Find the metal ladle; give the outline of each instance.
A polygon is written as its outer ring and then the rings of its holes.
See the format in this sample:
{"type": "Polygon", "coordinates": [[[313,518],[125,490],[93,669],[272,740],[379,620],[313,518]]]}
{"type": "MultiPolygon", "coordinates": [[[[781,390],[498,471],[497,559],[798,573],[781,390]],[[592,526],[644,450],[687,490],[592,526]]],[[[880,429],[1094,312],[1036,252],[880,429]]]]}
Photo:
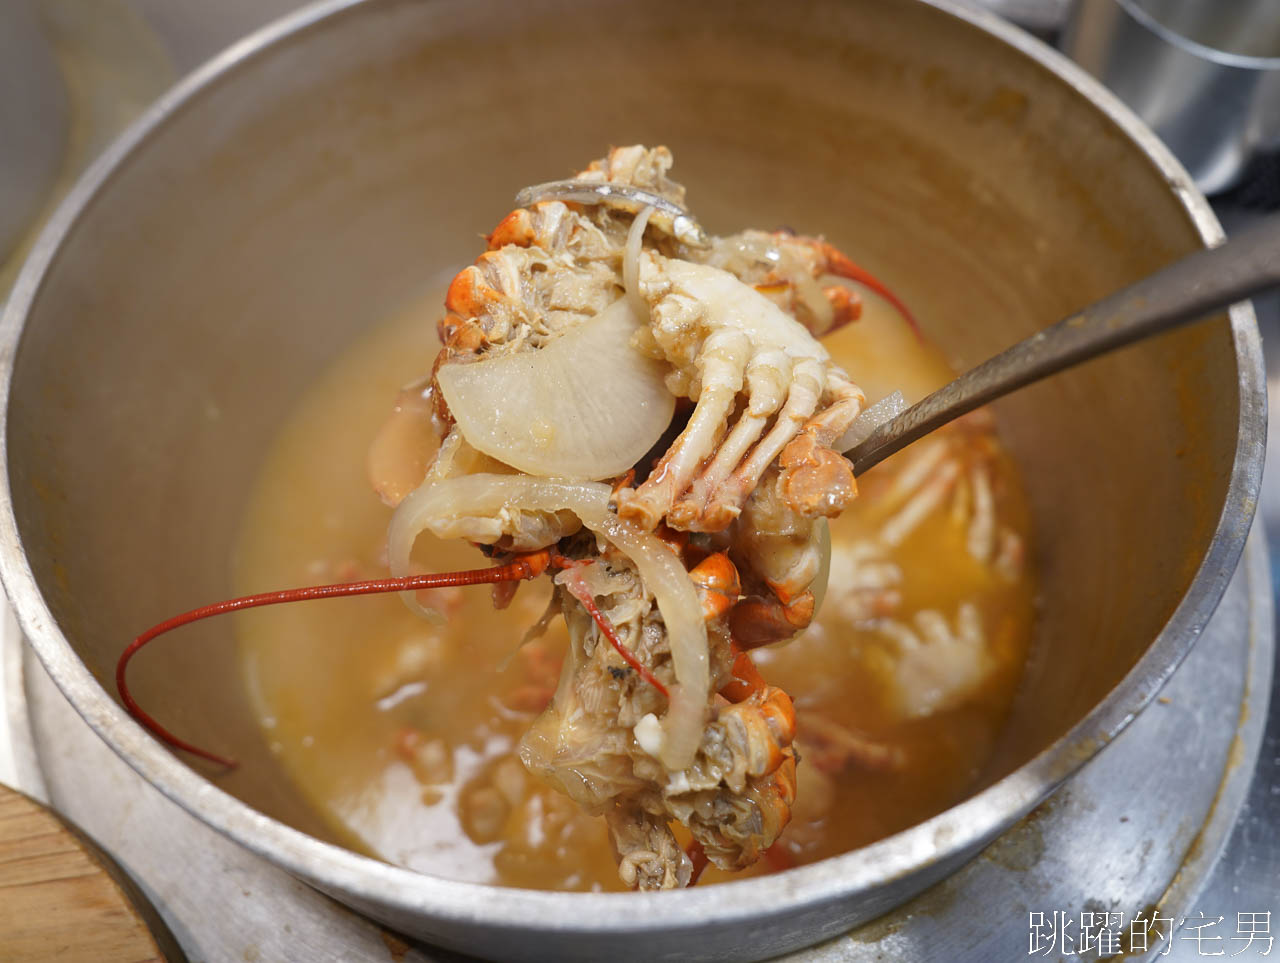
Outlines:
{"type": "MultiPolygon", "coordinates": [[[[1162,333],[1280,285],[1280,218],[1277,214],[1211,249],[1198,251],[1011,346],[875,428],[867,438],[845,452],[857,476],[937,428],[1008,393],[1073,366],[1145,338],[1162,333]]],[[[634,212],[648,206],[654,210],[653,221],[695,248],[708,245],[707,235],[688,212],[667,198],[627,185],[570,180],[532,186],[517,193],[517,205],[524,206],[548,199],[615,206],[634,212]]]]}

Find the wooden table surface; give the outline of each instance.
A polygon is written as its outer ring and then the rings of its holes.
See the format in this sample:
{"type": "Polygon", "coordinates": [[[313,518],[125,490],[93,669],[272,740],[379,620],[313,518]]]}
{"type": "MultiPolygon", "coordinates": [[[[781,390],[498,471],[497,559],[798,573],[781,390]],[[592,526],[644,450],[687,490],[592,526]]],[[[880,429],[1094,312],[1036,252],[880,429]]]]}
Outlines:
{"type": "Polygon", "coordinates": [[[8,963],[49,960],[141,963],[145,961],[184,960],[176,942],[144,896],[116,864],[91,841],[51,811],[23,795],[0,784],[0,958],[8,963]]]}

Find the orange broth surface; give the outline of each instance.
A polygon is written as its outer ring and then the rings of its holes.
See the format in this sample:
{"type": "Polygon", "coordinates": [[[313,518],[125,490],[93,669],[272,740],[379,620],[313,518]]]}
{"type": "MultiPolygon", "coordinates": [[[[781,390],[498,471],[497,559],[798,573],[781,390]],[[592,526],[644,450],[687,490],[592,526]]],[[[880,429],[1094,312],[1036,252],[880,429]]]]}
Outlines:
{"type": "MultiPolygon", "coordinates": [[[[550,583],[544,579],[522,585],[509,609],[494,611],[487,586],[437,591],[433,603],[449,616],[445,625],[428,624],[392,594],[264,609],[238,616],[241,668],[269,747],[300,790],[349,846],[410,869],[454,879],[542,889],[621,890],[603,819],[587,814],[524,770],[514,752],[568,644],[562,620],[556,619],[542,641],[518,650],[519,641],[550,599],[550,583]]],[[[896,618],[905,623],[926,607],[952,618],[962,601],[975,605],[984,623],[989,671],[960,705],[909,718],[896,709],[887,679],[897,649],[873,621],[850,622],[838,603],[840,564],[815,623],[794,641],[754,653],[766,679],[793,695],[798,711],[799,787],[793,822],[769,859],[737,875],[709,869],[700,884],[806,863],[852,849],[913,825],[957,803],[972,788],[1002,726],[1026,657],[1034,610],[1033,573],[999,577],[966,552],[965,529],[956,510],[936,512],[891,551],[904,576],[896,618]],[[805,756],[805,720],[830,721],[895,754],[894,767],[853,763],[826,773],[805,756]]],[[[240,592],[384,575],[388,510],[373,493],[366,477],[366,452],[401,387],[428,371],[435,352],[439,294],[412,305],[354,345],[306,394],[281,431],[263,466],[238,541],[234,577],[240,592]]],[[[823,341],[872,402],[897,389],[912,403],[953,377],[937,351],[918,340],[889,307],[868,294],[863,318],[823,341]]],[[[876,497],[894,476],[894,458],[862,478],[860,500],[830,527],[836,556],[884,522],[876,497]]],[[[1002,453],[991,470],[1001,519],[1028,544],[1028,515],[1017,472],[1002,453]]],[[[485,559],[467,544],[439,542],[423,534],[414,555],[431,570],[482,567],[485,559]]]]}

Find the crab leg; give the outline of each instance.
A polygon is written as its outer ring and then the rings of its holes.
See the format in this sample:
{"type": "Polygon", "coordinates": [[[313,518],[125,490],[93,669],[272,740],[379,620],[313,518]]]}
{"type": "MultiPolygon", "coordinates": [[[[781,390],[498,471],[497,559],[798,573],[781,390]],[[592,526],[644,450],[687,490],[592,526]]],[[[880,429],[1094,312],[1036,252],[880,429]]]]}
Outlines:
{"type": "Polygon", "coordinates": [[[810,420],[802,430],[806,433],[813,434],[820,445],[827,447],[844,434],[866,405],[866,397],[862,390],[852,382],[844,372],[834,367],[827,373],[826,392],[835,399],[828,407],[810,420]]]}
{"type": "Polygon", "coordinates": [[[996,525],[994,495],[988,470],[982,465],[974,465],[969,472],[969,484],[973,505],[972,521],[968,529],[966,541],[967,548],[972,557],[982,563],[989,563],[995,551],[996,525]]]}
{"type": "Polygon", "coordinates": [[[684,430],[659,462],[647,482],[631,490],[620,490],[618,494],[618,515],[624,519],[640,525],[646,530],[652,530],[670,509],[678,495],[685,491],[702,461],[713,451],[741,388],[751,347],[750,339],[742,331],[723,327],[706,338],[699,361],[702,385],[693,414],[684,430]]]}
{"type": "Polygon", "coordinates": [[[691,530],[718,531],[727,526],[737,514],[737,506],[725,506],[717,515],[708,515],[708,502],[761,436],[768,421],[782,405],[786,396],[787,372],[792,365],[782,351],[769,351],[756,356],[748,366],[746,378],[749,401],[747,407],[720,446],[711,462],[691,484],[688,494],[676,504],[668,515],[669,524],[691,530]]]}
{"type": "Polygon", "coordinates": [[[946,460],[941,463],[934,474],[902,508],[883,525],[880,531],[880,540],[889,546],[897,546],[908,537],[924,519],[938,507],[952,490],[961,473],[961,467],[957,460],[946,460]]]}
{"type": "Polygon", "coordinates": [[[816,410],[821,397],[822,386],[825,379],[820,361],[805,358],[797,361],[793,371],[793,379],[787,399],[772,428],[724,483],[716,491],[703,514],[703,518],[735,517],[744,499],[757,485],[764,472],[816,410]]]}
{"type": "Polygon", "coordinates": [[[809,421],[783,451],[779,462],[782,468],[781,487],[787,502],[804,517],[836,517],[856,497],[857,487],[850,463],[839,453],[831,449],[831,444],[846,431],[866,403],[864,393],[840,372],[834,371],[828,374],[828,392],[836,397],[832,404],[809,421]]]}

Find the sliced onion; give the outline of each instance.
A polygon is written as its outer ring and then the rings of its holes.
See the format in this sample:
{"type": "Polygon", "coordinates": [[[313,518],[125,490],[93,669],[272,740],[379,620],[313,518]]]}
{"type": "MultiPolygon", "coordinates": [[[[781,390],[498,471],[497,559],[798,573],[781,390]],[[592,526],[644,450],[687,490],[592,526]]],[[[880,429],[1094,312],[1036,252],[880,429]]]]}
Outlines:
{"type": "Polygon", "coordinates": [[[845,433],[831,445],[832,450],[843,453],[847,452],[867,439],[880,426],[905,411],[908,406],[901,392],[896,391],[867,408],[857,416],[845,433]]]}
{"type": "Polygon", "coordinates": [[[671,688],[668,711],[661,721],[663,736],[657,757],[669,771],[680,771],[692,764],[701,740],[710,682],[709,660],[706,630],[697,593],[683,565],[663,542],[651,534],[637,530],[609,512],[599,526],[584,517],[584,524],[603,535],[626,554],[636,566],[647,588],[653,593],[666,628],[678,685],[671,688]]]}
{"type": "Polygon", "coordinates": [[[808,588],[812,592],[814,599],[814,615],[815,619],[820,610],[827,591],[830,573],[832,551],[831,538],[827,518],[819,518],[816,522],[818,529],[819,568],[808,588]]]}
{"type": "MultiPolygon", "coordinates": [[[[391,575],[400,577],[411,574],[410,556],[418,535],[427,530],[439,538],[459,537],[468,520],[493,518],[506,508],[553,512],[569,508],[586,523],[588,516],[598,518],[607,513],[611,489],[600,483],[567,482],[523,476],[478,473],[440,480],[429,480],[404,498],[393,514],[388,533],[388,562],[391,575]]],[[[412,610],[438,624],[444,620],[436,611],[420,604],[414,592],[402,592],[401,597],[412,610]]]]}
{"type": "Polygon", "coordinates": [[[590,527],[600,524],[607,513],[611,490],[606,484],[540,478],[524,475],[505,475],[478,473],[425,483],[405,498],[393,515],[388,534],[388,560],[392,576],[410,575],[410,553],[419,533],[429,531],[441,538],[457,537],[457,527],[468,519],[494,517],[505,509],[550,512],[570,510],[590,527]]]}
{"type": "Polygon", "coordinates": [[[540,348],[474,362],[445,365],[437,371],[437,382],[463,436],[474,448],[520,470],[538,476],[595,480],[615,477],[631,469],[658,440],[671,422],[675,400],[664,382],[665,366],[630,346],[631,338],[642,322],[625,296],[590,320],[540,348]]]}
{"type": "MultiPolygon", "coordinates": [[[[548,512],[571,511],[589,528],[612,543],[634,563],[647,588],[652,592],[666,627],[677,684],[671,687],[668,709],[661,721],[662,736],[657,757],[668,770],[679,771],[692,764],[701,740],[710,685],[708,642],[696,589],[680,561],[662,541],[621,521],[607,508],[612,492],[606,484],[513,475],[475,474],[425,483],[403,500],[394,514],[389,531],[388,556],[392,575],[409,575],[411,549],[421,531],[447,536],[461,518],[490,517],[504,510],[548,512]]],[[[405,599],[414,609],[423,610],[413,597],[405,599]]]]}
{"type": "Polygon", "coordinates": [[[654,210],[652,206],[646,206],[636,215],[630,228],[624,248],[622,262],[624,285],[627,294],[638,317],[644,318],[648,316],[649,309],[639,289],[639,265],[638,261],[642,248],[644,231],[654,210]]]}

